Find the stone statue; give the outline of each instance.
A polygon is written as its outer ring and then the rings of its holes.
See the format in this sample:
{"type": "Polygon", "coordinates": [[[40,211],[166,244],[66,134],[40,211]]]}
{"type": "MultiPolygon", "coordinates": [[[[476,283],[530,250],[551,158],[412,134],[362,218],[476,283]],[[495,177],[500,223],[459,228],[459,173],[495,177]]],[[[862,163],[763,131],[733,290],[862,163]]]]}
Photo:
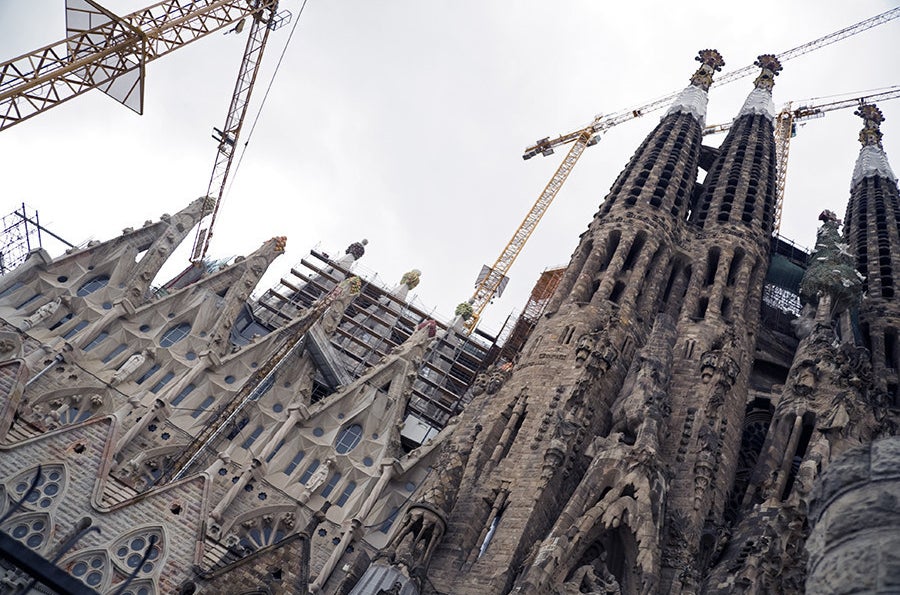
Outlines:
{"type": "Polygon", "coordinates": [[[32,328],[40,322],[50,317],[58,310],[61,301],[58,297],[56,300],[47,303],[38,308],[34,313],[24,319],[21,324],[21,330],[27,330],[32,328]]]}
{"type": "Polygon", "coordinates": [[[315,492],[321,485],[325,483],[327,477],[330,471],[333,461],[329,458],[324,461],[315,471],[310,477],[306,484],[307,490],[311,493],[315,492]]]}
{"type": "Polygon", "coordinates": [[[147,354],[147,350],[142,350],[142,351],[134,354],[127,360],[122,365],[114,374],[111,380],[111,385],[116,385],[128,379],[128,377],[132,374],[145,362],[147,354]]]}

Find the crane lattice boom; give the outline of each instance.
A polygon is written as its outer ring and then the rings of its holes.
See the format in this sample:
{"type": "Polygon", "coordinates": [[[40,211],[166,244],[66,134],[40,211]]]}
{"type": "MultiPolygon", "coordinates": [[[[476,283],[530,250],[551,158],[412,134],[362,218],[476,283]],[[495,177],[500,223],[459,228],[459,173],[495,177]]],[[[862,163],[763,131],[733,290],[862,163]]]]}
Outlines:
{"type": "MultiPolygon", "coordinates": [[[[533,206],[504,249],[492,268],[477,283],[475,293],[469,301],[473,309],[473,315],[466,324],[470,332],[474,329],[483,310],[498,292],[506,278],[506,274],[531,234],[586,148],[597,143],[601,133],[617,125],[670,105],[679,92],[675,92],[639,106],[607,115],[599,115],[587,126],[552,139],[547,137],[526,148],[522,158],[527,160],[539,153],[545,156],[551,155],[556,147],[570,143],[574,144],[533,206]]],[[[777,55],[781,62],[802,55],[900,17],[900,6],[777,55]]],[[[712,85],[719,85],[745,77],[757,71],[757,66],[752,65],[720,75],[712,85]]],[[[778,150],[778,158],[787,161],[787,146],[778,150]]]]}
{"type": "MultiPolygon", "coordinates": [[[[553,153],[555,147],[575,141],[583,132],[588,132],[593,136],[617,125],[666,107],[676,98],[678,91],[652,101],[608,115],[598,115],[587,127],[561,135],[554,139],[545,138],[526,148],[522,158],[529,159],[539,153],[546,156],[553,153]]],[[[900,6],[823,37],[778,54],[777,58],[782,62],[805,54],[900,17],[900,6]]],[[[755,65],[749,65],[742,68],[717,76],[712,86],[718,86],[751,75],[759,70],[755,65]]]]}
{"type": "Polygon", "coordinates": [[[122,17],[114,15],[91,0],[69,0],[67,8],[68,27],[71,34],[65,39],[0,64],[0,130],[10,127],[94,88],[98,88],[140,113],[142,108],[144,69],[147,63],[189,43],[225,27],[250,14],[276,5],[278,0],[198,0],[190,3],[179,0],[166,0],[122,17]]]}

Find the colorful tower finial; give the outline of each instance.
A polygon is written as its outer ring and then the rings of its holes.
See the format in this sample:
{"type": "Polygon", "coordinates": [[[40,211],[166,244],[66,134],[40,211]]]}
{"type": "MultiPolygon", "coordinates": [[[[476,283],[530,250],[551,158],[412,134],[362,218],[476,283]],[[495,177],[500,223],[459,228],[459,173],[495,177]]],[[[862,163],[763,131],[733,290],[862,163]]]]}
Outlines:
{"type": "Polygon", "coordinates": [[[708,99],[707,93],[713,81],[713,74],[721,69],[724,64],[724,60],[717,50],[711,49],[705,49],[698,52],[697,61],[701,62],[701,66],[692,76],[690,80],[691,84],[680,92],[663,118],[675,113],[687,113],[692,115],[699,123],[701,127],[705,125],[706,108],[708,99]]]}
{"type": "Polygon", "coordinates": [[[863,146],[875,146],[879,148],[883,148],[881,141],[883,136],[880,130],[880,125],[884,120],[883,112],[874,104],[864,104],[853,113],[864,120],[864,128],[860,131],[859,140],[863,146]]]}
{"type": "Polygon", "coordinates": [[[699,52],[695,60],[701,62],[701,66],[693,75],[690,80],[691,84],[704,90],[708,91],[713,81],[713,76],[714,72],[720,71],[724,65],[724,61],[720,53],[714,49],[704,49],[699,52]]]}
{"type": "Polygon", "coordinates": [[[782,65],[776,56],[772,54],[764,54],[757,57],[758,58],[753,64],[763,69],[754,82],[755,87],[765,89],[771,92],[774,85],[774,77],[778,75],[782,69],[782,65]]]}
{"type": "Polygon", "coordinates": [[[866,104],[859,107],[855,113],[864,120],[864,126],[859,135],[859,139],[862,145],[859,156],[857,159],[851,181],[851,189],[863,179],[870,176],[881,176],[896,182],[897,178],[891,168],[881,142],[883,136],[880,130],[880,125],[884,120],[883,112],[874,104],[866,104]]]}

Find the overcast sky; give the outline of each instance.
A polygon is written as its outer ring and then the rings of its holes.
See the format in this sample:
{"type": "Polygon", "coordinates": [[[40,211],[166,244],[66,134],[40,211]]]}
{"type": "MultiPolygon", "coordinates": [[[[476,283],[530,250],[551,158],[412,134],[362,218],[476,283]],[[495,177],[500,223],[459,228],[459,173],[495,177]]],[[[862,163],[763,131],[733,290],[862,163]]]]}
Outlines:
{"type": "MultiPolygon", "coordinates": [[[[749,65],[759,53],[778,53],[897,6],[896,0],[758,0],[754,2],[632,2],[499,0],[309,0],[222,210],[209,254],[215,257],[247,253],[273,235],[288,235],[288,253],[277,260],[263,283],[271,286],[314,246],[335,254],[362,237],[370,241],[363,264],[391,286],[411,267],[423,270],[417,299],[446,321],[457,303],[470,297],[481,264],[492,264],[557,167],[564,153],[522,161],[521,152],[533,141],[584,126],[595,115],[635,106],[684,87],[697,64],[693,59],[699,49],[716,48],[724,55],[726,71],[749,65]]],[[[50,230],[75,243],[117,235],[123,229],[177,210],[206,191],[216,146],[209,133],[223,124],[245,39],[216,33],[148,65],[144,116],[138,116],[96,90],[0,133],[1,211],[9,212],[24,200],[50,230]]],[[[576,243],[621,168],[661,115],[656,113],[611,129],[599,144],[588,149],[513,268],[507,293],[487,311],[483,326],[497,331],[509,314],[521,308],[542,269],[566,263],[576,243]]],[[[792,142],[782,232],[802,245],[813,245],[818,212],[827,207],[843,215],[862,121],[844,109],[803,125],[792,142]]],[[[775,87],[775,103],[900,85],[900,23],[899,19],[786,63],[775,87]]],[[[65,37],[63,0],[0,1],[0,60],[6,60],[65,37]]],[[[731,121],[753,84],[751,77],[711,90],[708,123],[731,121]]],[[[900,172],[900,100],[883,103],[885,147],[900,172]]],[[[290,31],[290,26],[272,34],[251,111],[253,115],[290,31]]],[[[111,0],[101,3],[120,15],[139,9],[143,2],[111,0]]],[[[172,271],[188,263],[185,245],[172,271]]],[[[301,0],[289,0],[281,6],[297,13],[301,0]]],[[[62,249],[46,243],[53,255],[62,249]]]]}

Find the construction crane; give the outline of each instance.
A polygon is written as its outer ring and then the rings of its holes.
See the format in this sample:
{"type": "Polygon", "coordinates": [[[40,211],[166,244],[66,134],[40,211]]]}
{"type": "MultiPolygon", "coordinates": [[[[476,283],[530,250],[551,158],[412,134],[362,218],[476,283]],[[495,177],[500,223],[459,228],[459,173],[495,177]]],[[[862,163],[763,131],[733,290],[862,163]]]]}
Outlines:
{"type": "Polygon", "coordinates": [[[95,88],[99,89],[138,113],[143,111],[143,89],[146,64],[209,34],[233,24],[250,15],[275,9],[278,0],[199,0],[192,2],[166,0],[122,17],[116,16],[92,0],[67,0],[67,38],[0,64],[0,130],[10,127],[95,88]]]}
{"type": "MultiPolygon", "coordinates": [[[[225,190],[250,98],[270,31],[274,30],[287,23],[288,18],[276,16],[277,0],[252,14],[251,27],[225,123],[222,129],[214,128],[215,134],[213,138],[218,141],[216,157],[207,192],[207,199],[204,203],[190,258],[191,264],[198,265],[203,262],[209,246],[213,228],[225,190]]],[[[240,21],[234,30],[239,33],[243,26],[244,21],[240,21]]]]}
{"type": "MultiPolygon", "coordinates": [[[[671,104],[679,92],[674,92],[655,100],[607,115],[598,115],[586,126],[553,139],[547,137],[526,148],[522,158],[527,160],[538,154],[546,156],[552,155],[556,147],[572,143],[571,148],[492,267],[484,267],[476,282],[475,292],[468,302],[472,309],[472,314],[466,324],[468,331],[473,332],[485,307],[500,293],[508,281],[507,273],[586,148],[599,143],[601,133],[615,126],[658,110],[671,104]]],[[[777,55],[781,62],[800,56],[900,17],[900,6],[777,55]]],[[[721,85],[751,75],[759,69],[753,65],[747,66],[718,76],[713,86],[721,85]]]]}
{"type": "MultiPolygon", "coordinates": [[[[776,115],[775,124],[776,170],[776,209],[773,233],[777,233],[780,227],[785,189],[788,159],[791,139],[796,133],[796,123],[804,121],[824,117],[826,112],[890,100],[900,98],[900,85],[890,87],[876,93],[845,99],[835,100],[823,103],[817,103],[813,100],[805,100],[799,107],[793,108],[794,102],[787,102],[776,115]]],[[[704,127],[703,136],[727,131],[731,128],[732,122],[704,127]]]]}

